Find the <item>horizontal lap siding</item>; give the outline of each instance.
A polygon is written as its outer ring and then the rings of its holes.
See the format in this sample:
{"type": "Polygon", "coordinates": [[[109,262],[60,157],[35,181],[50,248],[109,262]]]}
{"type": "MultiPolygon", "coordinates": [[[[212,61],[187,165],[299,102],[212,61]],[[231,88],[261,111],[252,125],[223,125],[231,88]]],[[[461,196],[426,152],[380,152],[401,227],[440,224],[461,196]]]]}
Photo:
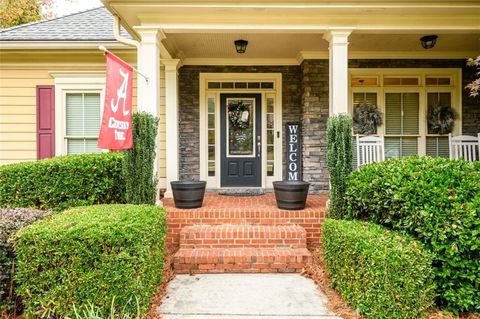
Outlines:
{"type": "MultiPolygon", "coordinates": [[[[105,71],[105,67],[100,64],[96,66],[84,66],[80,63],[73,63],[69,65],[56,66],[53,62],[51,66],[41,65],[36,66],[30,62],[29,66],[16,63],[17,67],[11,67],[6,63],[8,58],[3,58],[0,67],[0,165],[36,160],[36,85],[54,85],[54,80],[48,72],[55,71],[105,71]]],[[[159,135],[160,159],[160,166],[159,177],[165,177],[165,76],[162,68],[160,88],[161,102],[159,135]]],[[[134,80],[133,97],[133,110],[137,110],[136,101],[137,91],[136,80],[134,80]]],[[[59,105],[57,100],[55,105],[59,105]]]]}

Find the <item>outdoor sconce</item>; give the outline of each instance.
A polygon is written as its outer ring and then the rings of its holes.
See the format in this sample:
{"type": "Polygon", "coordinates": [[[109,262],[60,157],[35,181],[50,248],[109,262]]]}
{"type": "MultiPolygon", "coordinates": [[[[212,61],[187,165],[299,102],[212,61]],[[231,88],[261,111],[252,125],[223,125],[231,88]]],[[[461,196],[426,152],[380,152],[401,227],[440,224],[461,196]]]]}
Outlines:
{"type": "Polygon", "coordinates": [[[436,43],[438,36],[436,35],[426,35],[428,36],[423,36],[420,40],[423,48],[426,49],[430,49],[434,47],[436,43]]]}
{"type": "Polygon", "coordinates": [[[240,39],[241,40],[235,40],[234,42],[236,50],[237,53],[241,54],[245,53],[248,43],[248,41],[240,39]]]}

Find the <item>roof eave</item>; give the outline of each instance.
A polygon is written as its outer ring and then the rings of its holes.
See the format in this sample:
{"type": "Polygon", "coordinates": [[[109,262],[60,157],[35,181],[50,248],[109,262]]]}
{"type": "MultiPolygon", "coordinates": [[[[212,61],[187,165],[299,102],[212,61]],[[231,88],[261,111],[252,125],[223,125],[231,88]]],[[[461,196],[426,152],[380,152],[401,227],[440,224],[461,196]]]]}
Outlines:
{"type": "Polygon", "coordinates": [[[88,41],[83,40],[71,41],[43,41],[35,40],[29,41],[7,40],[0,40],[0,50],[8,50],[35,49],[39,50],[52,49],[52,50],[57,49],[83,49],[87,50],[96,49],[101,45],[105,46],[108,49],[126,49],[135,50],[136,48],[129,46],[123,44],[117,41],[102,40],[88,41]]]}

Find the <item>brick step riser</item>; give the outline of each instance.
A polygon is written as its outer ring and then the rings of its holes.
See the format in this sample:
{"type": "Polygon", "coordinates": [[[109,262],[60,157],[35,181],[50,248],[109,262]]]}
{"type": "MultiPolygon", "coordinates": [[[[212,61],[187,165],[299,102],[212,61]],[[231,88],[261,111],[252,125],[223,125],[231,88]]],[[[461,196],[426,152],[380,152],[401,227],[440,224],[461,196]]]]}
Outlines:
{"type": "MultiPolygon", "coordinates": [[[[298,212],[294,211],[280,214],[274,218],[270,212],[268,218],[248,217],[239,217],[237,213],[232,213],[232,217],[228,218],[225,217],[226,212],[218,213],[202,213],[203,217],[195,216],[199,213],[193,212],[192,216],[187,216],[183,213],[181,217],[177,211],[167,215],[167,224],[168,228],[166,241],[168,245],[180,246],[180,232],[182,228],[189,226],[201,224],[213,225],[234,224],[240,224],[277,225],[298,225],[306,230],[306,237],[307,245],[312,246],[317,246],[320,242],[320,228],[325,216],[324,212],[307,213],[303,216],[298,212]],[[221,217],[214,215],[221,214],[221,217]],[[291,213],[291,217],[287,215],[291,213]]],[[[255,213],[248,213],[245,215],[251,215],[255,213]]]]}
{"type": "Polygon", "coordinates": [[[253,249],[227,249],[223,250],[215,249],[205,249],[201,250],[187,249],[180,249],[174,257],[174,266],[176,273],[222,273],[226,272],[231,273],[280,273],[301,272],[305,264],[311,260],[311,254],[305,249],[253,249]]]}
{"type": "Polygon", "coordinates": [[[239,226],[231,226],[209,227],[196,226],[184,228],[181,232],[180,237],[180,248],[222,248],[233,247],[240,248],[244,247],[267,248],[281,247],[296,248],[306,248],[306,234],[305,230],[298,226],[294,226],[262,227],[257,225],[239,226]]]}

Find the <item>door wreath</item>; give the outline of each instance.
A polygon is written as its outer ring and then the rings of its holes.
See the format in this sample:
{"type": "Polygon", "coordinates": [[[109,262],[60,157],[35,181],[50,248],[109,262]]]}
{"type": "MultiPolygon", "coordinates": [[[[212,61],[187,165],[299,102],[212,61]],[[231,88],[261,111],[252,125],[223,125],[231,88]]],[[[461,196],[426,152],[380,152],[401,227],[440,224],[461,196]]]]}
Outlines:
{"type": "Polygon", "coordinates": [[[250,115],[249,106],[244,104],[243,101],[236,101],[228,104],[228,116],[230,123],[231,128],[237,128],[244,129],[249,127],[250,121],[250,115]]]}
{"type": "Polygon", "coordinates": [[[452,107],[448,106],[439,105],[435,105],[429,110],[427,118],[429,133],[434,134],[447,134],[452,132],[454,127],[455,113],[452,107]]]}

